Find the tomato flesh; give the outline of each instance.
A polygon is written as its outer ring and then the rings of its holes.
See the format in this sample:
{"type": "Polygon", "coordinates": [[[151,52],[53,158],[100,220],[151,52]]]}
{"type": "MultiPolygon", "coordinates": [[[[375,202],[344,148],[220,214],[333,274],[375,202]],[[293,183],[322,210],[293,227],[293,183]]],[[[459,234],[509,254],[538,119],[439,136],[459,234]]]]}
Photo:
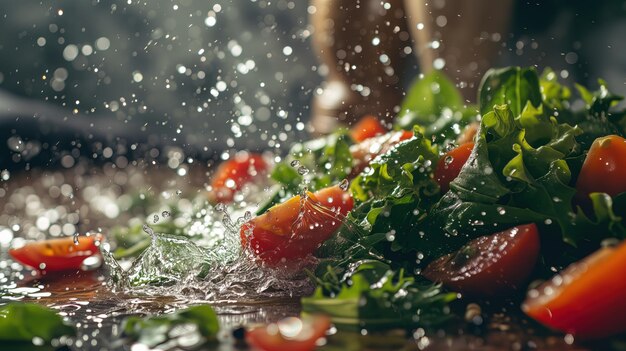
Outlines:
{"type": "Polygon", "coordinates": [[[76,244],[73,237],[68,237],[34,242],[28,243],[22,247],[9,250],[10,255],[17,261],[23,264],[37,269],[41,271],[53,271],[76,270],[80,269],[82,263],[86,258],[99,253],[98,245],[102,239],[102,234],[97,234],[90,236],[82,236],[78,238],[78,243],[76,244]]]}
{"type": "Polygon", "coordinates": [[[323,316],[312,316],[314,317],[301,319],[294,317],[286,318],[276,323],[258,327],[247,331],[245,336],[247,343],[255,349],[266,351],[309,351],[315,349],[317,340],[323,337],[330,326],[330,318],[323,316]]]}
{"type": "Polygon", "coordinates": [[[577,192],[577,198],[584,204],[589,202],[589,194],[595,192],[602,192],[613,196],[626,191],[626,139],[616,135],[611,135],[599,138],[594,141],[586,157],[583,165],[579,174],[576,186],[577,192]]]}
{"type": "Polygon", "coordinates": [[[243,247],[249,250],[264,262],[270,264],[275,264],[282,261],[291,261],[303,258],[311,254],[342,225],[342,218],[353,208],[353,201],[350,195],[338,186],[334,186],[322,189],[314,193],[308,192],[304,200],[299,196],[295,196],[283,203],[273,206],[263,214],[254,218],[243,225],[240,232],[243,247]]]}
{"type": "Polygon", "coordinates": [[[528,224],[514,227],[495,234],[478,238],[471,241],[457,252],[442,257],[429,264],[423,272],[424,276],[433,281],[438,282],[453,290],[463,293],[476,296],[490,296],[499,295],[519,289],[526,281],[530,275],[539,256],[540,242],[538,231],[535,224],[528,224]]]}
{"type": "Polygon", "coordinates": [[[435,179],[440,186],[442,194],[448,191],[450,182],[457,178],[462,168],[467,161],[474,147],[474,142],[467,142],[449,151],[442,156],[438,162],[435,171],[435,179]]]}
{"type": "Polygon", "coordinates": [[[350,151],[354,161],[351,177],[354,177],[364,170],[375,157],[388,151],[397,144],[413,137],[413,132],[411,131],[401,130],[403,131],[394,131],[375,137],[367,139],[360,143],[351,146],[350,151]]]}
{"type": "Polygon", "coordinates": [[[263,173],[267,170],[268,166],[262,155],[258,154],[243,152],[245,153],[238,153],[235,157],[220,164],[216,170],[210,184],[213,192],[208,193],[209,200],[213,203],[223,202],[226,203],[232,202],[235,193],[243,188],[248,183],[257,176],[263,173]]]}
{"type": "Polygon", "coordinates": [[[370,115],[366,115],[359,120],[350,130],[350,135],[353,140],[357,142],[360,142],[373,137],[384,134],[387,130],[380,122],[375,116],[370,115]]]}
{"type": "Polygon", "coordinates": [[[624,298],[626,290],[626,241],[615,248],[604,248],[582,260],[571,265],[559,274],[539,287],[529,291],[527,298],[522,306],[522,310],[531,317],[550,328],[564,332],[573,334],[582,339],[601,338],[621,333],[626,332],[626,298],[624,298]]]}

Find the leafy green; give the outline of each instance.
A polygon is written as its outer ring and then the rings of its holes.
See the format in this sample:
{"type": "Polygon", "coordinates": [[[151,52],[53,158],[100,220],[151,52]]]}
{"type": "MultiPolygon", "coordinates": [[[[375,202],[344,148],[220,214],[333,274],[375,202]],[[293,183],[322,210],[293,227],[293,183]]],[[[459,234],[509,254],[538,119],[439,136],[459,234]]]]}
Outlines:
{"type": "Polygon", "coordinates": [[[416,281],[414,277],[406,276],[403,270],[396,272],[390,270],[389,266],[377,261],[361,261],[355,263],[347,273],[340,279],[332,269],[328,269],[328,274],[319,281],[318,287],[312,296],[302,298],[302,304],[303,314],[310,314],[321,313],[329,315],[336,326],[341,329],[359,330],[363,329],[376,330],[399,328],[431,327],[440,325],[451,318],[448,305],[458,297],[455,293],[442,293],[440,286],[435,284],[416,281]]]}
{"type": "Polygon", "coordinates": [[[57,339],[63,336],[72,336],[76,334],[74,328],[66,324],[63,320],[54,310],[37,304],[16,302],[0,307],[0,343],[18,342],[32,344],[34,338],[40,338],[44,344],[49,344],[53,339],[57,339]]]}
{"type": "Polygon", "coordinates": [[[411,129],[416,125],[420,127],[420,132],[428,138],[434,137],[433,141],[440,142],[447,140],[453,140],[461,131],[464,126],[475,120],[478,114],[477,107],[464,107],[461,95],[452,82],[449,81],[441,71],[434,71],[415,81],[410,89],[402,105],[396,121],[396,126],[403,129],[411,129]]]}
{"type": "Polygon", "coordinates": [[[483,115],[491,111],[495,105],[508,105],[514,117],[519,115],[528,102],[537,108],[540,104],[542,99],[538,76],[533,68],[509,67],[498,69],[491,69],[487,71],[479,87],[479,95],[480,113],[483,115]]]}
{"type": "Polygon", "coordinates": [[[135,341],[153,348],[165,343],[172,339],[183,337],[190,339],[191,335],[196,334],[202,337],[197,344],[205,344],[217,341],[216,336],[219,330],[219,324],[216,313],[209,305],[198,305],[171,313],[158,316],[142,317],[133,316],[125,318],[122,323],[121,327],[123,335],[135,341]]]}
{"type": "MultiPolygon", "coordinates": [[[[609,236],[624,237],[623,227],[615,224],[617,216],[611,215],[611,203],[597,199],[597,211],[602,210],[594,215],[599,221],[592,224],[580,209],[571,206],[576,190],[571,186],[572,173],[568,162],[580,155],[580,148],[575,138],[582,133],[580,128],[557,122],[556,118],[545,115],[540,108],[528,104],[516,119],[507,106],[497,106],[483,117],[476,145],[470,157],[458,176],[450,185],[450,189],[433,208],[427,220],[430,236],[437,238],[446,238],[446,250],[453,251],[470,239],[516,225],[532,222],[542,224],[542,232],[548,241],[568,243],[574,247],[596,247],[600,240],[609,236]],[[591,237],[589,230],[592,226],[595,234],[591,237]]],[[[579,250],[578,255],[586,254],[589,250],[579,250]]],[[[548,255],[550,250],[543,250],[548,255]]]]}
{"type": "Polygon", "coordinates": [[[370,163],[370,171],[360,174],[351,184],[350,189],[356,202],[355,208],[350,213],[344,226],[340,231],[322,246],[320,255],[331,257],[343,257],[348,260],[355,257],[360,258],[377,257],[398,258],[397,254],[406,254],[410,256],[416,247],[419,239],[416,225],[436,200],[439,193],[439,187],[432,178],[433,164],[438,158],[436,150],[429,141],[416,130],[413,138],[396,145],[387,153],[379,156],[370,163]]]}

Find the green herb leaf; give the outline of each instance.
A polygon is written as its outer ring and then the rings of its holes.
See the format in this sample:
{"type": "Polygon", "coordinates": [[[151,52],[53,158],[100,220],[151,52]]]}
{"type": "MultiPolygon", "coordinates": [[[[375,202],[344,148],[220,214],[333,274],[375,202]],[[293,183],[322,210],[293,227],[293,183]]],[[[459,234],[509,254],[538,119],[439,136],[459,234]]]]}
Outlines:
{"type": "Polygon", "coordinates": [[[0,343],[18,342],[32,344],[34,338],[40,338],[45,344],[49,344],[53,339],[57,339],[63,336],[75,336],[75,329],[66,324],[60,316],[53,310],[37,304],[16,302],[0,307],[0,343]]]}
{"type": "Polygon", "coordinates": [[[514,117],[519,115],[526,104],[530,102],[533,106],[538,107],[542,101],[541,91],[537,74],[533,68],[509,67],[498,69],[491,69],[487,71],[480,85],[479,90],[480,113],[483,115],[491,111],[495,105],[508,105],[514,117]]]}
{"type": "Polygon", "coordinates": [[[361,261],[354,264],[341,280],[331,279],[330,284],[334,286],[330,293],[323,288],[325,284],[321,284],[312,296],[302,299],[303,314],[312,314],[321,313],[329,315],[336,326],[341,329],[358,330],[364,329],[373,330],[400,328],[431,327],[441,325],[451,318],[449,311],[448,304],[457,298],[455,293],[444,293],[439,286],[431,283],[417,282],[414,277],[406,276],[402,270],[394,272],[385,264],[374,261],[361,261]]]}
{"type": "Polygon", "coordinates": [[[142,317],[133,316],[125,318],[121,326],[124,335],[135,341],[153,348],[175,338],[184,337],[188,338],[192,335],[199,335],[198,345],[217,341],[216,336],[219,330],[219,325],[216,313],[209,305],[199,305],[180,310],[170,314],[166,314],[158,316],[142,317]]]}

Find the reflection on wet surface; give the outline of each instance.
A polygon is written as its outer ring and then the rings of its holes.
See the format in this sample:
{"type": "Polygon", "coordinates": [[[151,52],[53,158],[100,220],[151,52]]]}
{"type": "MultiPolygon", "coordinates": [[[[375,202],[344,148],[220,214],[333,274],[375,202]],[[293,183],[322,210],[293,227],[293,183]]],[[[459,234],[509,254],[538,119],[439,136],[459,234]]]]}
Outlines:
{"type": "MultiPolygon", "coordinates": [[[[24,175],[14,175],[0,184],[0,304],[11,300],[34,301],[55,308],[78,328],[78,336],[71,340],[71,348],[78,350],[118,350],[131,349],[120,338],[119,324],[125,315],[166,313],[189,305],[203,303],[207,297],[191,289],[186,293],[179,291],[174,295],[153,295],[148,289],[143,293],[130,293],[116,290],[107,284],[106,270],[58,274],[41,274],[31,271],[8,259],[8,248],[12,242],[58,236],[72,235],[76,232],[97,231],[106,234],[115,226],[126,223],[131,217],[148,215],[124,207],[124,197],[131,193],[162,197],[178,193],[191,197],[203,191],[207,175],[204,167],[191,167],[185,177],[170,169],[129,167],[125,169],[118,169],[112,166],[88,170],[79,166],[71,171],[32,171],[24,175]]],[[[569,345],[562,336],[547,335],[526,319],[519,317],[517,305],[512,304],[504,309],[504,313],[492,313],[478,324],[454,326],[445,331],[427,333],[420,329],[409,334],[399,331],[383,334],[338,332],[330,336],[321,350],[418,350],[422,349],[483,350],[583,350],[584,348],[569,345]]],[[[235,303],[223,303],[213,304],[222,325],[220,350],[245,349],[245,345],[237,341],[232,331],[244,325],[271,322],[299,314],[299,297],[262,298],[251,301],[240,299],[235,303]]],[[[218,295],[212,295],[211,301],[220,300],[218,295]]]]}

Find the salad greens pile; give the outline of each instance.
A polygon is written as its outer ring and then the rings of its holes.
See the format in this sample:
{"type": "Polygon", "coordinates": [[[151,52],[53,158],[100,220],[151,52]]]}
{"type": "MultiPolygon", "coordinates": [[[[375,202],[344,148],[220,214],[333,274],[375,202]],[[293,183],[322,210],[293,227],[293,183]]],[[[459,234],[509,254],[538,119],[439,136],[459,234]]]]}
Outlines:
{"type": "MultiPolygon", "coordinates": [[[[352,178],[349,189],[355,203],[340,229],[316,251],[320,264],[311,274],[318,287],[313,295],[302,299],[304,314],[321,312],[331,315],[338,326],[350,329],[436,326],[450,318],[450,304],[457,296],[426,280],[419,273],[430,261],[459,249],[473,239],[522,224],[536,223],[541,234],[542,270],[559,269],[597,249],[605,238],[626,238],[626,192],[613,197],[600,193],[591,194],[591,207],[583,209],[575,200],[575,184],[588,150],[597,137],[611,134],[626,135],[626,112],[615,108],[622,98],[611,93],[602,80],[595,92],[576,84],[575,91],[561,84],[549,68],[539,75],[534,68],[507,67],[488,71],[480,86],[477,106],[465,105],[456,87],[437,71],[420,78],[409,91],[393,126],[395,130],[411,130],[414,137],[396,144],[370,162],[368,167],[358,174],[352,148],[359,145],[345,128],[318,139],[294,145],[282,162],[275,165],[269,176],[273,183],[268,201],[258,207],[257,214],[305,190],[317,190],[352,178]],[[460,135],[471,126],[477,128],[472,154],[444,194],[434,177],[435,169],[443,154],[455,146],[460,135]]],[[[165,275],[141,271],[142,267],[162,266],[166,260],[139,265],[134,275],[138,284],[170,284],[187,265],[202,273],[210,263],[202,260],[202,246],[194,243],[198,238],[185,228],[165,228],[161,231],[172,230],[185,238],[163,236],[159,241],[183,243],[157,252],[182,258],[165,275]]],[[[120,233],[125,238],[115,255],[122,257],[140,253],[152,240],[135,228],[120,233]]],[[[138,260],[149,260],[149,253],[138,260]]],[[[202,218],[200,213],[189,218],[202,218]]]]}

